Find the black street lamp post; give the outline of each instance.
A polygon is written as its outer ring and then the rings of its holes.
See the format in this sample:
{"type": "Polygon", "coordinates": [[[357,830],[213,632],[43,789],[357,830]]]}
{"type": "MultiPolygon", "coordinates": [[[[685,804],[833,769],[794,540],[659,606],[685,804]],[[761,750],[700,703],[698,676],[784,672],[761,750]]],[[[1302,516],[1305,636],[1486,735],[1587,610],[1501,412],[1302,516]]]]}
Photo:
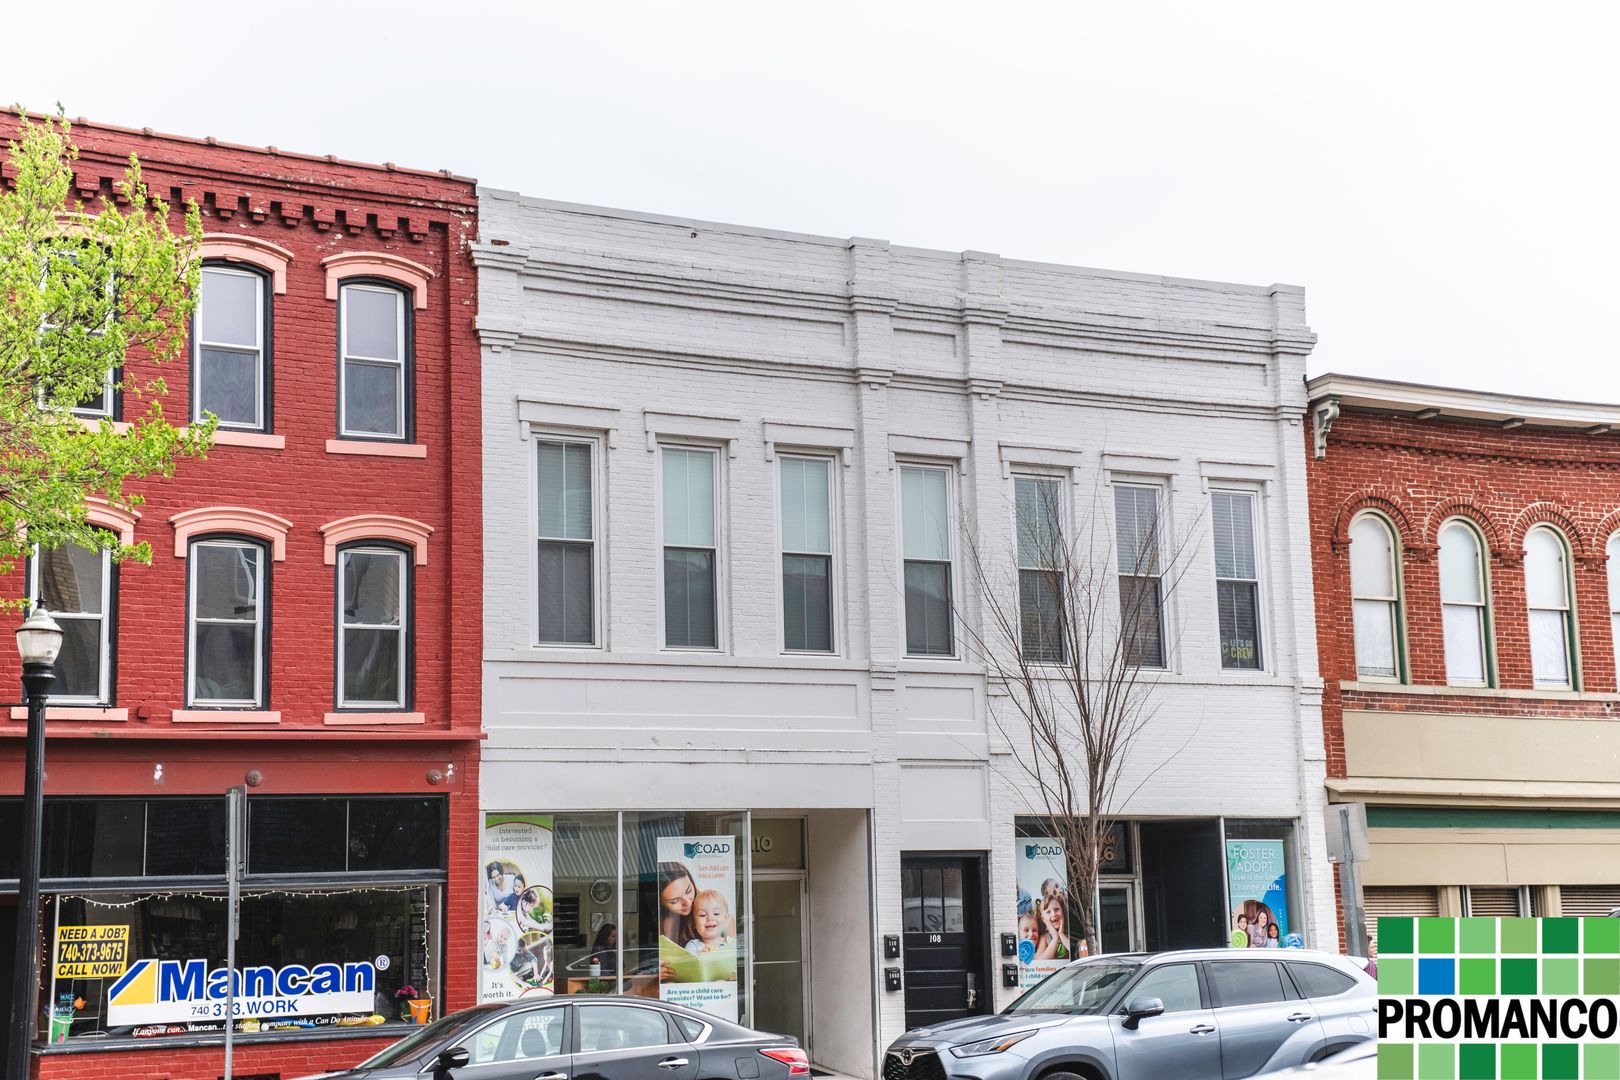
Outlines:
{"type": "Polygon", "coordinates": [[[46,701],[55,677],[54,665],[62,643],[63,631],[42,607],[36,606],[17,631],[18,648],[23,662],[23,684],[27,701],[27,730],[24,781],[24,813],[10,1040],[6,1073],[7,1080],[27,1080],[39,997],[41,954],[37,942],[40,896],[46,701]]]}

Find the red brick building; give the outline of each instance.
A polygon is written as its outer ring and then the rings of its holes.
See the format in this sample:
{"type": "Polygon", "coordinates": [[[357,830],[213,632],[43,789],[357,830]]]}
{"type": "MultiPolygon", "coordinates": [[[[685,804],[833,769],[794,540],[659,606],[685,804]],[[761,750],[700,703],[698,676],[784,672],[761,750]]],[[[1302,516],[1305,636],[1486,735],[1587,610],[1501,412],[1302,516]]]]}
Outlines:
{"type": "Polygon", "coordinates": [[[1330,375],[1311,380],[1308,483],[1330,801],[1367,803],[1373,858],[1363,869],[1368,914],[1602,915],[1620,904],[1620,741],[1615,646],[1620,617],[1620,407],[1553,401],[1330,375]]]}
{"type": "MultiPolygon", "coordinates": [[[[454,176],[79,123],[75,194],[89,203],[111,197],[130,153],[138,154],[153,192],[203,210],[205,271],[189,361],[164,367],[170,418],[216,413],[222,425],[206,460],[182,460],[174,478],[149,480],[138,516],[93,507],[92,520],[153,548],[152,565],[110,566],[98,552],[43,552],[0,586],[41,597],[68,631],[48,724],[42,1032],[52,1039],[38,1058],[38,1076],[216,1077],[221,1071],[222,1021],[194,975],[224,967],[224,791],[249,784],[250,824],[238,964],[250,1002],[249,969],[335,974],[304,989],[291,1019],[276,1012],[238,1027],[237,1074],[297,1075],[356,1063],[399,1033],[358,1022],[375,1015],[397,1022],[396,993],[408,985],[438,1013],[474,1000],[481,615],[479,353],[473,331],[476,280],[465,250],[477,231],[474,184],[454,176]],[[61,926],[94,926],[127,943],[123,976],[82,977],[56,966],[61,926]]],[[[0,754],[0,795],[20,793],[23,710],[16,708],[0,754]]],[[[0,873],[15,891],[18,805],[0,800],[0,873]]],[[[0,948],[9,954],[16,908],[0,908],[0,948]]],[[[110,392],[84,410],[120,420],[118,396],[110,392]]],[[[15,652],[0,654],[0,679],[18,685],[15,652]]]]}

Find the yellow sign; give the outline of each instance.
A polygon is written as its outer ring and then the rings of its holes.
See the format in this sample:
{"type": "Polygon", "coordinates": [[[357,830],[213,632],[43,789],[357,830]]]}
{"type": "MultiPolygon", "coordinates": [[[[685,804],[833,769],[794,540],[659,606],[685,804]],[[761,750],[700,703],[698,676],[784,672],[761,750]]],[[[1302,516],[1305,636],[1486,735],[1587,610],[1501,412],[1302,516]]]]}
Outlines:
{"type": "Polygon", "coordinates": [[[101,979],[121,976],[126,969],[129,932],[129,925],[101,925],[97,926],[58,926],[56,949],[56,979],[101,979]]]}

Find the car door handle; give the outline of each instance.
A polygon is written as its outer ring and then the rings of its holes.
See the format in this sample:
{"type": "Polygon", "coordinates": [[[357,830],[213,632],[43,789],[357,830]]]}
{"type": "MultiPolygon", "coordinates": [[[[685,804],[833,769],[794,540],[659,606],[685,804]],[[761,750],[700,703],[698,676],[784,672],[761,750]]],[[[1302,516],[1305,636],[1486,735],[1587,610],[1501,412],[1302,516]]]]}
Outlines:
{"type": "Polygon", "coordinates": [[[1204,1024],[1199,1024],[1189,1029],[1189,1033],[1201,1036],[1215,1033],[1216,1028],[1210,1025],[1204,1024]]]}
{"type": "Polygon", "coordinates": [[[560,1072],[548,1072],[536,1075],[533,1080],[569,1080],[568,1074],[560,1072]]]}
{"type": "Polygon", "coordinates": [[[684,1067],[688,1065],[688,1059],[677,1057],[670,1057],[658,1063],[657,1067],[661,1069],[671,1070],[684,1067]]]}
{"type": "Polygon", "coordinates": [[[1289,1023],[1304,1023],[1314,1019],[1313,1015],[1304,1013],[1295,1013],[1290,1015],[1286,1018],[1289,1023]]]}

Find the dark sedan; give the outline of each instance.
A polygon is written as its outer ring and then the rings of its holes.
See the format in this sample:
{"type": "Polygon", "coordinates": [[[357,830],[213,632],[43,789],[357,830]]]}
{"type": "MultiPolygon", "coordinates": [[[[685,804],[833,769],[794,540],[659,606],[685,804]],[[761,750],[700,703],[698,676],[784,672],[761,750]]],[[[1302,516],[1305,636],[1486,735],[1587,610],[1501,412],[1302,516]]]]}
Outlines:
{"type": "Polygon", "coordinates": [[[780,1080],[810,1076],[806,1054],[792,1038],[762,1033],[686,1008],[642,997],[544,997],[501,1005],[484,1005],[454,1013],[418,1031],[350,1070],[322,1075],[327,1080],[389,1080],[426,1075],[484,1080],[710,1080],[717,1077],[780,1080]]]}

